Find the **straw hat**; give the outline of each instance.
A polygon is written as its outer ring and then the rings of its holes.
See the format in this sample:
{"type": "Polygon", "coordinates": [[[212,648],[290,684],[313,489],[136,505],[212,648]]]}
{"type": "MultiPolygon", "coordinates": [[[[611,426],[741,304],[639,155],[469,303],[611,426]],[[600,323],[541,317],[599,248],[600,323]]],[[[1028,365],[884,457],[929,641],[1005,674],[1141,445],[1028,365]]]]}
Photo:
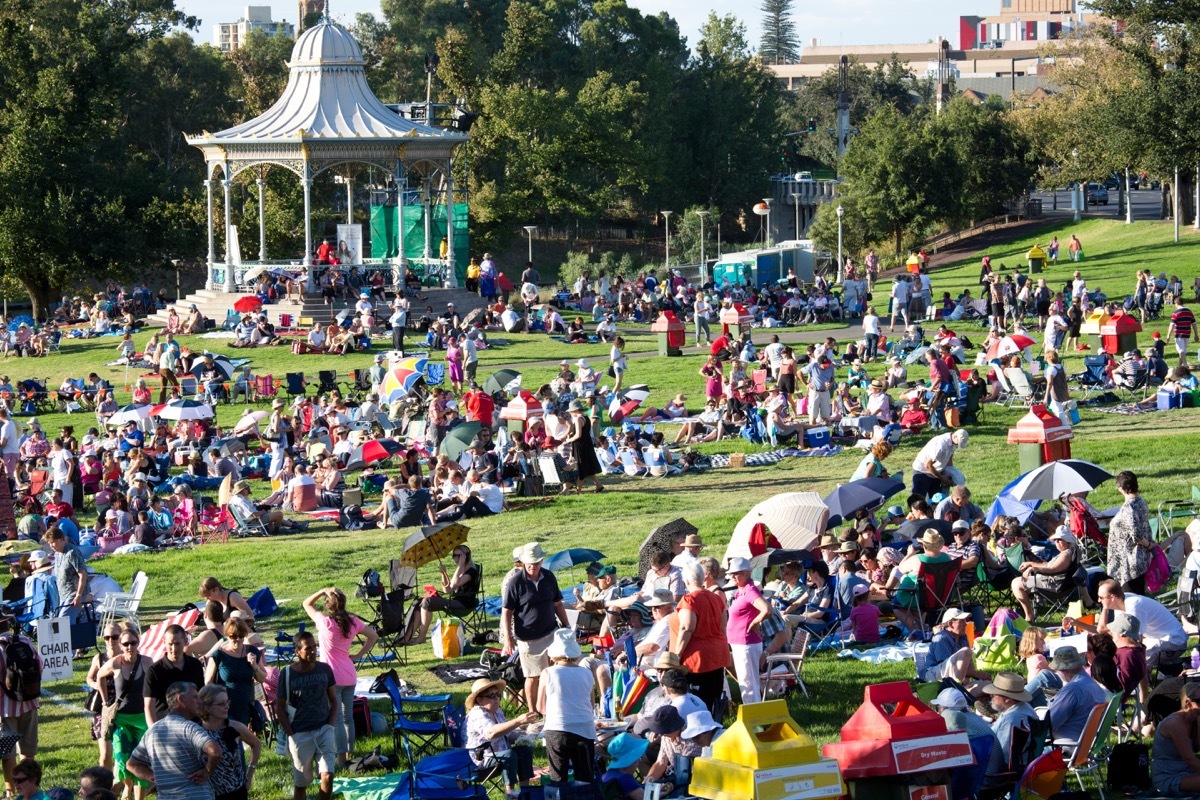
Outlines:
{"type": "Polygon", "coordinates": [[[1022,676],[1011,672],[999,672],[995,676],[991,684],[983,687],[983,691],[987,694],[1003,696],[1021,702],[1030,702],[1032,698],[1026,687],[1026,681],[1022,676]]]}
{"type": "Polygon", "coordinates": [[[252,490],[249,483],[244,480],[238,480],[232,487],[235,494],[243,492],[243,491],[248,492],[252,490]]]}
{"type": "Polygon", "coordinates": [[[860,550],[859,546],[856,542],[846,541],[841,543],[837,550],[837,553],[842,554],[857,554],[860,550]]]}
{"type": "Polygon", "coordinates": [[[695,547],[703,549],[705,546],[700,535],[694,534],[688,534],[681,546],[685,548],[695,547]]]}
{"type": "Polygon", "coordinates": [[[505,689],[506,683],[504,680],[489,680],[485,678],[481,678],[474,681],[471,692],[467,697],[465,701],[465,707],[469,710],[475,706],[479,694],[484,693],[493,688],[505,689]]]}
{"type": "Polygon", "coordinates": [[[822,534],[819,544],[818,549],[834,548],[838,547],[838,540],[833,534],[822,534]]]}
{"type": "Polygon", "coordinates": [[[923,533],[916,541],[931,547],[943,547],[945,543],[942,535],[932,528],[928,528],[923,533]]]}
{"type": "Polygon", "coordinates": [[[678,655],[665,650],[660,652],[654,663],[654,668],[658,670],[678,670],[686,673],[689,669],[682,664],[678,655]]]}

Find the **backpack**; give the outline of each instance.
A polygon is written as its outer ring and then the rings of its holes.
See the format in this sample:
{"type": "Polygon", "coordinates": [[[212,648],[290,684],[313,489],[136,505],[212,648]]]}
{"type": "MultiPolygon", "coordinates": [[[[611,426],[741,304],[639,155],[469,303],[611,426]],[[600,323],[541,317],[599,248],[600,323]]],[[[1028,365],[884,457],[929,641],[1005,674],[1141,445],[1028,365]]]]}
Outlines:
{"type": "Polygon", "coordinates": [[[373,598],[380,597],[383,593],[383,589],[379,573],[373,569],[369,569],[364,574],[356,589],[355,595],[358,599],[373,598]]]}
{"type": "Polygon", "coordinates": [[[1125,792],[1130,789],[1151,789],[1149,748],[1144,744],[1133,742],[1125,742],[1113,746],[1108,764],[1107,785],[1110,790],[1125,792]]]}
{"type": "Polygon", "coordinates": [[[15,637],[4,646],[5,669],[3,678],[4,682],[3,690],[11,698],[21,701],[28,701],[40,698],[41,670],[35,653],[30,643],[15,637]]]}
{"type": "Polygon", "coordinates": [[[340,525],[342,529],[350,531],[360,530],[364,528],[366,524],[360,506],[354,504],[343,507],[340,512],[340,525]]]}

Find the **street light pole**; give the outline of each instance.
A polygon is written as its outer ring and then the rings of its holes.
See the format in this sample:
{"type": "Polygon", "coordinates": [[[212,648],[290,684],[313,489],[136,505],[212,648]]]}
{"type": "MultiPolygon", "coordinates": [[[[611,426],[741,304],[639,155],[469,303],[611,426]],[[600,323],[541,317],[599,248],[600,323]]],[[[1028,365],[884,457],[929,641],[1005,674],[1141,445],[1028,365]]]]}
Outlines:
{"type": "Polygon", "coordinates": [[[765,247],[771,247],[771,198],[763,198],[763,202],[766,206],[767,210],[766,219],[765,247]]]}
{"type": "Polygon", "coordinates": [[[798,200],[800,196],[798,193],[790,193],[793,200],[795,212],[795,237],[798,241],[801,237],[799,225],[799,219],[800,213],[798,200]]]}
{"type": "Polygon", "coordinates": [[[537,227],[532,225],[526,225],[524,229],[528,237],[528,260],[532,265],[532,237],[537,227]]]}
{"type": "Polygon", "coordinates": [[[709,212],[706,210],[698,210],[694,212],[700,219],[701,232],[701,277],[703,278],[705,273],[707,264],[706,260],[705,243],[705,231],[704,222],[705,218],[709,212]]]}
{"type": "Polygon", "coordinates": [[[837,278],[837,283],[841,284],[843,280],[843,225],[842,220],[844,212],[843,207],[839,204],[836,209],[836,213],[838,220],[838,255],[837,278]]]}
{"type": "Polygon", "coordinates": [[[668,271],[670,267],[670,236],[669,219],[673,211],[669,210],[664,210],[659,213],[664,217],[665,225],[665,260],[668,271]]]}
{"type": "Polygon", "coordinates": [[[1132,195],[1130,189],[1130,181],[1129,168],[1125,167],[1125,189],[1126,211],[1126,224],[1132,224],[1133,220],[1132,203],[1132,195]]]}

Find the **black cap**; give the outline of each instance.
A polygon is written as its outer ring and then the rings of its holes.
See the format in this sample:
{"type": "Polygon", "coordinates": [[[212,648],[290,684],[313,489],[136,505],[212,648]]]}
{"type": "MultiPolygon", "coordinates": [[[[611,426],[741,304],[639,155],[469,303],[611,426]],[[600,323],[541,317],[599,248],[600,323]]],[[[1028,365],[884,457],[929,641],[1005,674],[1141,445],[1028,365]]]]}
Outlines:
{"type": "Polygon", "coordinates": [[[681,732],[686,726],[685,721],[679,711],[672,705],[669,704],[657,707],[650,715],[640,717],[634,727],[634,732],[639,735],[650,732],[660,735],[664,735],[681,732]]]}

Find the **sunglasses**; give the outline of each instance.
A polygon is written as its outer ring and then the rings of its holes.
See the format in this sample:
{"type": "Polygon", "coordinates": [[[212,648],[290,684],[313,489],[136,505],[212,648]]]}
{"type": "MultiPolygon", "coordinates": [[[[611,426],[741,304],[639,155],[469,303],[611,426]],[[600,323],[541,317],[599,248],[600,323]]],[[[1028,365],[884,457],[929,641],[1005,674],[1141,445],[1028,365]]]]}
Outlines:
{"type": "Polygon", "coordinates": [[[138,640],[129,640],[125,641],[122,641],[121,644],[124,647],[134,647],[138,646],[139,642],[138,640]]]}
{"type": "Polygon", "coordinates": [[[105,640],[118,640],[120,639],[120,635],[106,635],[102,637],[105,640]]]}
{"type": "Polygon", "coordinates": [[[498,699],[500,696],[500,694],[495,692],[491,692],[487,693],[483,693],[477,696],[480,699],[498,699]]]}

